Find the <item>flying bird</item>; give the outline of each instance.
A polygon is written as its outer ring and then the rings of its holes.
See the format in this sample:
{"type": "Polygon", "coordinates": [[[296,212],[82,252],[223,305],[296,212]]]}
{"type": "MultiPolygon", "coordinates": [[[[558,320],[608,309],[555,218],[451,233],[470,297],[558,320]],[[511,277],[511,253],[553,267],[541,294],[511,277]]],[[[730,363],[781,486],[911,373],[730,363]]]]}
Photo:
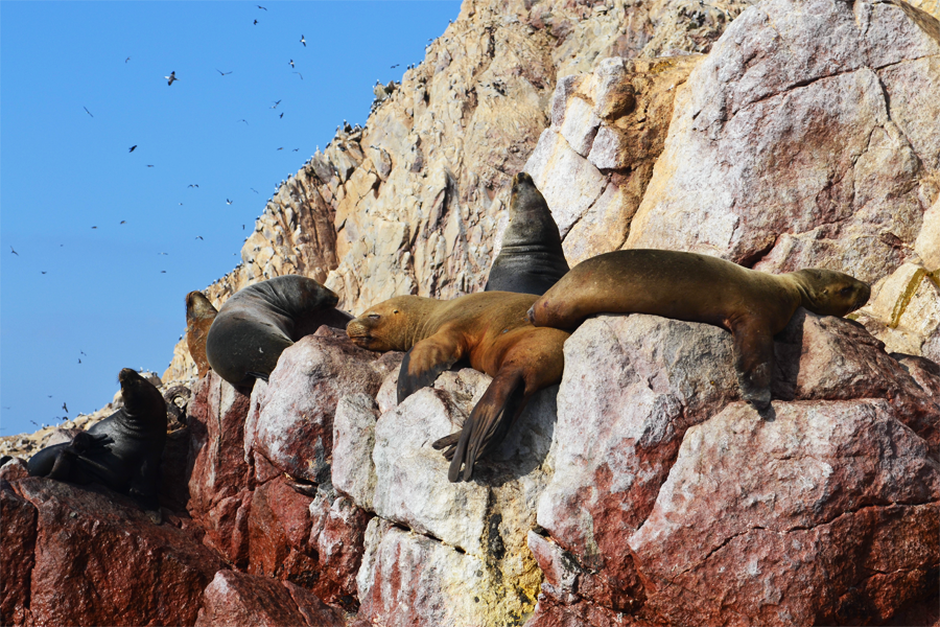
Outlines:
{"type": "Polygon", "coordinates": [[[252,191],[257,194],[259,194],[259,192],[253,188],[250,187],[251,191],[252,191]]]}
{"type": "Polygon", "coordinates": [[[137,147],[137,145],[134,145],[129,148],[129,152],[133,152],[137,147]]]}
{"type": "Polygon", "coordinates": [[[253,21],[253,25],[257,25],[258,24],[258,20],[256,19],[254,20],[253,21]]]}
{"type": "Polygon", "coordinates": [[[400,64],[397,64],[390,66],[390,69],[393,69],[399,67],[400,64]]]}
{"type": "Polygon", "coordinates": [[[68,411],[67,406],[65,402],[63,402],[62,408],[67,414],[69,410],[68,411]]]}
{"type": "Polygon", "coordinates": [[[258,9],[259,9],[267,11],[268,10],[264,7],[260,5],[256,5],[258,9]]]}
{"type": "Polygon", "coordinates": [[[122,225],[126,223],[126,220],[122,220],[121,219],[120,224],[122,224],[122,225]]]}
{"type": "Polygon", "coordinates": [[[305,47],[306,47],[306,43],[303,34],[302,35],[300,41],[304,46],[305,47]]]}
{"type": "Polygon", "coordinates": [[[42,273],[43,275],[47,274],[47,271],[41,271],[41,275],[42,273]]]}
{"type": "Polygon", "coordinates": [[[151,168],[155,167],[153,166],[155,165],[149,164],[145,167],[151,168]]]}
{"type": "Polygon", "coordinates": [[[241,119],[235,122],[244,122],[247,126],[248,124],[247,120],[243,119],[241,119]]]}
{"type": "Polygon", "coordinates": [[[284,113],[282,111],[279,116],[279,118],[283,118],[284,113]]]}
{"type": "Polygon", "coordinates": [[[95,226],[92,226],[91,229],[96,229],[99,227],[95,226]]]}
{"type": "Polygon", "coordinates": [[[170,75],[169,76],[165,76],[163,77],[168,80],[168,85],[172,86],[173,82],[179,80],[175,75],[175,71],[172,71],[170,75]]]}
{"type": "Polygon", "coordinates": [[[299,75],[300,79],[303,80],[303,77],[301,73],[297,71],[293,72],[294,73],[298,75],[299,75]]]}
{"type": "Polygon", "coordinates": [[[296,148],[291,151],[293,152],[298,152],[299,150],[299,148],[296,148]]]}
{"type": "Polygon", "coordinates": [[[89,116],[94,117],[92,113],[87,109],[88,108],[83,106],[83,108],[89,116]]]}
{"type": "Polygon", "coordinates": [[[196,239],[205,241],[203,240],[205,239],[201,236],[196,236],[195,240],[196,239]]]}
{"type": "Polygon", "coordinates": [[[282,100],[279,100],[275,101],[273,106],[269,108],[275,109],[279,105],[282,100]]]}
{"type": "Polygon", "coordinates": [[[130,56],[125,59],[125,63],[130,62],[128,61],[132,58],[130,56]]]}
{"type": "Polygon", "coordinates": [[[279,151],[283,150],[283,147],[280,147],[276,150],[279,151]]]}
{"type": "Polygon", "coordinates": [[[16,255],[19,256],[19,252],[18,254],[12,246],[11,247],[11,252],[16,255]]]}
{"type": "Polygon", "coordinates": [[[233,201],[229,199],[226,199],[226,204],[229,205],[233,204],[233,201]]]}
{"type": "Polygon", "coordinates": [[[188,187],[191,188],[196,187],[194,188],[199,188],[199,185],[197,184],[189,184],[188,187]]]}
{"type": "Polygon", "coordinates": [[[232,73],[232,71],[226,72],[222,72],[222,71],[217,69],[218,72],[223,76],[227,75],[232,73]]]}
{"type": "Polygon", "coordinates": [[[290,59],[289,63],[292,68],[296,67],[292,59],[290,59]]]}
{"type": "Polygon", "coordinates": [[[161,273],[166,273],[166,271],[164,270],[162,270],[161,273]]]}
{"type": "Polygon", "coordinates": [[[81,364],[82,362],[80,358],[78,360],[78,364],[81,364]]]}

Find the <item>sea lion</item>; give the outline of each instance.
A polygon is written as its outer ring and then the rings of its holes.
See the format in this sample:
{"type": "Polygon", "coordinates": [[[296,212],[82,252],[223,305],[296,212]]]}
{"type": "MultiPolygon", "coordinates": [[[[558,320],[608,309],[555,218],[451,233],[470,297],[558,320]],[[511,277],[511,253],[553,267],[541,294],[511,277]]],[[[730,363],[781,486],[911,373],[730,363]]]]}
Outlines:
{"type": "Polygon", "coordinates": [[[377,351],[401,350],[408,351],[401,366],[397,390],[399,403],[415,391],[434,382],[438,375],[462,359],[469,361],[470,366],[494,378],[459,433],[438,440],[434,445],[436,449],[445,449],[445,457],[451,460],[448,476],[451,482],[470,480],[475,462],[501,441],[533,393],[560,381],[563,370],[563,344],[569,333],[553,328],[534,328],[526,318],[526,311],[536,301],[537,295],[491,291],[471,294],[447,301],[411,296],[400,296],[376,305],[349,323],[347,333],[354,343],[364,348],[377,351]]]}
{"type": "Polygon", "coordinates": [[[119,374],[124,407],[85,431],[80,432],[72,441],[44,448],[30,458],[27,466],[30,476],[40,476],[81,484],[95,482],[132,497],[146,510],[159,510],[158,497],[161,458],[166,441],[167,413],[165,401],[157,388],[132,369],[124,368],[119,374]]]}
{"type": "Polygon", "coordinates": [[[546,202],[529,174],[521,172],[513,177],[510,205],[509,223],[503,237],[502,247],[491,267],[485,291],[505,291],[541,295],[570,270],[562,248],[559,231],[546,202]]]}
{"type": "Polygon", "coordinates": [[[206,342],[206,355],[211,368],[221,377],[243,392],[251,389],[255,378],[265,379],[275,367],[283,350],[305,335],[314,332],[321,325],[325,324],[342,329],[352,317],[334,308],[338,300],[337,295],[316,281],[299,275],[286,275],[257,283],[244,288],[235,294],[222,305],[210,328],[206,342]]]}
{"type": "Polygon", "coordinates": [[[190,354],[196,364],[199,378],[203,377],[210,368],[206,353],[206,342],[209,330],[218,312],[205,295],[198,291],[190,291],[186,297],[186,315],[187,327],[185,337],[190,354]]]}
{"type": "Polygon", "coordinates": [[[715,257],[692,253],[662,250],[636,249],[605,253],[580,263],[534,303],[527,316],[535,326],[573,330],[588,316],[599,313],[644,313],[715,325],[731,331],[734,343],[735,367],[743,398],[762,410],[770,405],[770,389],[773,361],[773,336],[785,327],[798,307],[802,306],[816,314],[842,316],[864,305],[870,295],[870,286],[846,274],[822,269],[806,269],[780,275],[773,275],[749,269],[715,257]]]}

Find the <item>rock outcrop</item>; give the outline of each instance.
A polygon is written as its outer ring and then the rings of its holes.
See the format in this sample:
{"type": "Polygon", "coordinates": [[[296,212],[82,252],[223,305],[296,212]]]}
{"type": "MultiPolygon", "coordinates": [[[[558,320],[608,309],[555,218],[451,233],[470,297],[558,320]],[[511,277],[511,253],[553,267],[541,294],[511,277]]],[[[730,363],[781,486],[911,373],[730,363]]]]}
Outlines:
{"type": "Polygon", "coordinates": [[[391,295],[409,293],[445,298],[481,289],[505,227],[510,177],[521,168],[532,174],[559,225],[570,263],[617,248],[648,246],[700,251],[775,273],[813,264],[843,270],[874,283],[872,299],[851,321],[799,311],[775,341],[774,402],[762,415],[739,398],[728,333],[716,327],[644,315],[598,316],[585,322],[566,342],[564,379],[534,396],[508,436],[464,484],[447,482],[447,462],[430,443],[459,429],[491,380],[477,371],[457,368],[397,405],[395,392],[401,353],[370,354],[326,326],[284,351],[272,376],[244,397],[212,372],[198,380],[182,343],[163,380],[187,383],[193,391],[164,464],[164,524],[157,525],[131,501],[106,491],[29,477],[16,459],[0,468],[0,618],[4,624],[132,624],[660,626],[674,625],[940,624],[940,98],[940,6],[886,1],[732,2],[487,3],[467,0],[456,20],[394,89],[383,90],[366,127],[340,132],[272,197],[242,250],[242,265],[206,290],[215,306],[249,282],[292,272],[313,276],[342,295],[341,307],[355,313],[391,295]]]}

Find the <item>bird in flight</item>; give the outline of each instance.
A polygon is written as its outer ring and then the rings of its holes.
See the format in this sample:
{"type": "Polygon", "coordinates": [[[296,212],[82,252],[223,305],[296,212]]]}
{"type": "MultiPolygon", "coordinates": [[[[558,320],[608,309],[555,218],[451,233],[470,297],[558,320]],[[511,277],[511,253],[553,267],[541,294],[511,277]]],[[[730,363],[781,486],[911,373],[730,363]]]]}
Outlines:
{"type": "Polygon", "coordinates": [[[19,256],[19,252],[18,254],[12,246],[11,247],[11,252],[16,255],[19,256]]]}
{"type": "Polygon", "coordinates": [[[264,7],[260,5],[256,5],[258,9],[267,11],[268,10],[264,7]]]}
{"type": "Polygon", "coordinates": [[[132,58],[130,56],[125,59],[125,63],[130,62],[128,61],[132,58]]]}
{"type": "Polygon", "coordinates": [[[229,199],[226,199],[226,204],[229,205],[233,204],[233,201],[229,199]]]}
{"type": "Polygon", "coordinates": [[[276,101],[275,101],[273,106],[269,108],[276,109],[282,100],[278,100],[276,101]]]}
{"type": "Polygon", "coordinates": [[[292,59],[290,59],[289,63],[292,68],[296,67],[292,59]]]}
{"type": "Polygon", "coordinates": [[[279,116],[279,118],[283,118],[284,113],[282,111],[279,116]]]}
{"type": "Polygon", "coordinates": [[[62,408],[67,414],[69,410],[67,408],[66,402],[63,402],[62,408]]]}
{"type": "Polygon", "coordinates": [[[248,124],[247,120],[243,119],[241,119],[236,122],[244,122],[247,126],[248,124]]]}
{"type": "Polygon", "coordinates": [[[299,75],[300,79],[303,80],[303,77],[301,73],[296,71],[292,73],[299,75]]]}
{"type": "Polygon", "coordinates": [[[83,106],[83,108],[89,116],[94,117],[91,113],[87,108],[83,106]]]}
{"type": "Polygon", "coordinates": [[[250,188],[254,193],[259,194],[259,192],[253,188],[250,188]]]}
{"type": "Polygon", "coordinates": [[[222,72],[222,71],[217,69],[218,72],[223,76],[227,75],[232,73],[232,71],[226,72],[222,72]]]}
{"type": "Polygon", "coordinates": [[[133,152],[137,147],[137,145],[134,145],[129,148],[129,152],[133,152]]]}
{"type": "Polygon", "coordinates": [[[302,35],[300,41],[304,46],[305,47],[306,47],[306,43],[303,34],[302,35]]]}
{"type": "Polygon", "coordinates": [[[126,220],[122,220],[121,219],[120,224],[124,225],[122,224],[126,224],[126,220]]]}
{"type": "Polygon", "coordinates": [[[200,186],[197,184],[189,184],[188,187],[193,188],[193,187],[197,188],[200,186]]]}
{"type": "Polygon", "coordinates": [[[153,166],[155,165],[149,164],[145,167],[151,168],[155,167],[153,166]]]}
{"type": "Polygon", "coordinates": [[[175,71],[172,71],[170,75],[169,76],[165,76],[163,77],[168,80],[168,85],[172,86],[173,82],[179,80],[175,75],[175,71]]]}
{"type": "Polygon", "coordinates": [[[258,24],[258,20],[256,19],[254,20],[253,21],[253,25],[257,25],[258,24]]]}
{"type": "Polygon", "coordinates": [[[203,240],[204,242],[204,238],[201,236],[196,236],[196,239],[203,240]]]}
{"type": "Polygon", "coordinates": [[[390,66],[390,69],[393,69],[399,67],[400,64],[397,64],[390,66]]]}

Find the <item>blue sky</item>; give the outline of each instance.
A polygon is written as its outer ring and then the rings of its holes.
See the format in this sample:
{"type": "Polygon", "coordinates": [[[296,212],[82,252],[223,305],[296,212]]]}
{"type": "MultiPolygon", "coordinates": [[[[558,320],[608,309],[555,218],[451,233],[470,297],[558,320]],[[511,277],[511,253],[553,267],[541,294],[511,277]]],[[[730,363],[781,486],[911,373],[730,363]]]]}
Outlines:
{"type": "Polygon", "coordinates": [[[407,66],[421,62],[428,40],[440,36],[459,12],[460,2],[262,2],[263,10],[254,3],[210,2],[45,2],[4,0],[0,5],[0,436],[25,432],[102,408],[119,388],[116,376],[122,367],[163,372],[185,327],[185,293],[203,288],[236,267],[241,246],[278,184],[330,141],[341,121],[366,124],[375,80],[400,80],[407,66]],[[170,87],[164,77],[174,70],[178,80],[170,87]]]}

